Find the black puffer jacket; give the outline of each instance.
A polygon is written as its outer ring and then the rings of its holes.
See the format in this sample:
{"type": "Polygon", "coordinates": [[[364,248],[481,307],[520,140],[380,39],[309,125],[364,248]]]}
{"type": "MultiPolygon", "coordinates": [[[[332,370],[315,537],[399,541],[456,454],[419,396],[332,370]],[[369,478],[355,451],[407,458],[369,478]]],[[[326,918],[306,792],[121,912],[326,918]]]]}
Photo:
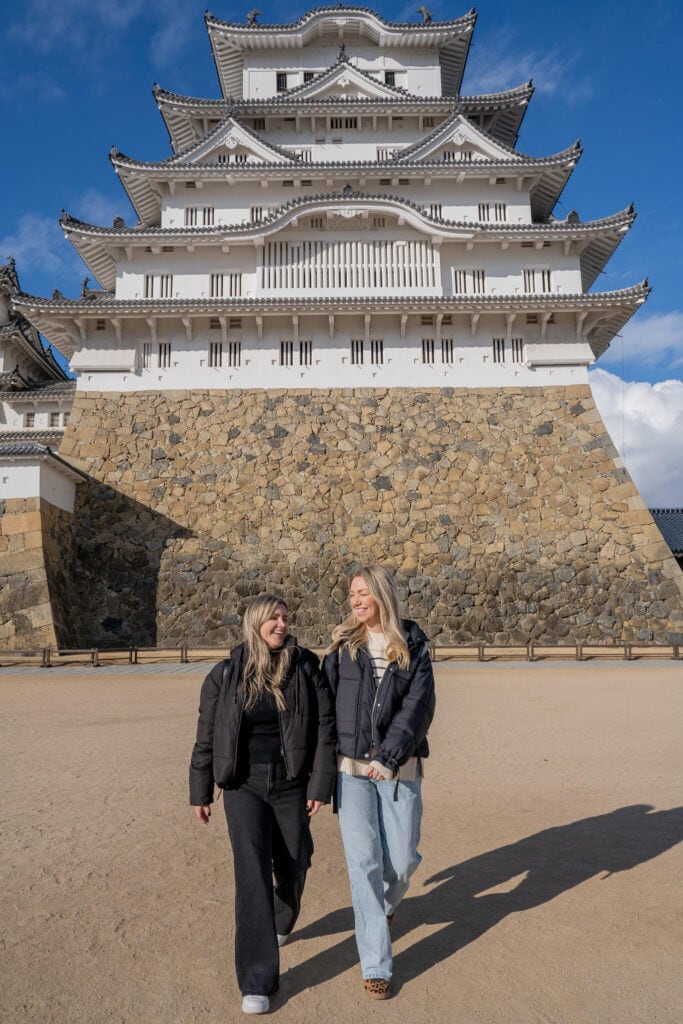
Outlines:
{"type": "Polygon", "coordinates": [[[347,650],[328,654],[323,663],[323,670],[335,695],[338,747],[339,753],[355,759],[370,761],[373,757],[395,773],[412,756],[428,757],[427,732],[433,718],[435,706],[434,678],[425,635],[415,622],[404,620],[402,624],[410,655],[410,667],[403,671],[395,662],[389,665],[377,688],[369,654],[364,647],[360,648],[354,662],[347,650]]]}
{"type": "MultiPolygon", "coordinates": [[[[314,655],[291,640],[291,662],[282,685],[287,707],[280,714],[282,746],[287,778],[307,781],[307,799],[330,802],[336,776],[334,713],[333,698],[314,655]]],[[[243,707],[243,700],[240,685],[247,656],[245,644],[241,644],[231,652],[231,657],[217,664],[205,679],[201,691],[197,736],[190,763],[190,803],[194,806],[206,806],[213,801],[214,783],[223,789],[236,778],[238,743],[243,707]]]]}

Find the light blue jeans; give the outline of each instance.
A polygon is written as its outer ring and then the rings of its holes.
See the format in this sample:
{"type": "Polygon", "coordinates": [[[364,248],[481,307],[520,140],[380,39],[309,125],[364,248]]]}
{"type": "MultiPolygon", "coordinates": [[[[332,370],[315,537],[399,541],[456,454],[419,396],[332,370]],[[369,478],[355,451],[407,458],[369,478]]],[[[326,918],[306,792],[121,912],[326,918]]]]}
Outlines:
{"type": "Polygon", "coordinates": [[[337,788],[338,813],[348,872],[355,918],[355,935],[364,979],[378,978],[390,980],[392,971],[392,952],[387,916],[393,913],[408,889],[410,877],[421,861],[417,848],[419,842],[422,811],[421,778],[408,782],[399,782],[397,790],[398,800],[394,800],[396,781],[378,781],[339,772],[337,788]]]}

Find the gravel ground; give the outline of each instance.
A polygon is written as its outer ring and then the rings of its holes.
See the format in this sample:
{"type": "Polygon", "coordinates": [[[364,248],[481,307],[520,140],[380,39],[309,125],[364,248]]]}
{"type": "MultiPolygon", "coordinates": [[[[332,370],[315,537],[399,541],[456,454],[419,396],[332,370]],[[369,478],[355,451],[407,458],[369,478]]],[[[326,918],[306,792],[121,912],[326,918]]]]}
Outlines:
{"type": "MultiPolygon", "coordinates": [[[[424,787],[423,862],[396,919],[394,999],[370,1004],[363,994],[353,936],[349,894],[336,822],[326,809],[313,822],[316,851],[295,941],[282,950],[282,988],[270,1005],[283,1024],[366,1024],[367,1019],[428,1024],[679,1024],[683,1019],[681,881],[683,824],[681,720],[683,665],[674,663],[589,663],[439,664],[438,705],[424,787]]],[[[202,667],[180,671],[0,671],[0,721],[4,783],[0,797],[3,857],[0,938],[3,956],[0,1002],[3,1024],[221,1024],[242,1019],[233,971],[231,863],[221,808],[206,829],[195,821],[187,805],[186,781],[202,667]]]]}

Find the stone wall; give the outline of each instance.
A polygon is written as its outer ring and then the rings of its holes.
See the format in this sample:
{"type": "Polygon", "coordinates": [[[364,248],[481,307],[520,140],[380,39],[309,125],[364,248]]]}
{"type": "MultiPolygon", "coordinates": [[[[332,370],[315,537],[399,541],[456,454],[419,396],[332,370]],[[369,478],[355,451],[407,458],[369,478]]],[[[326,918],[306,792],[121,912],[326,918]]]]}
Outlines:
{"type": "Polygon", "coordinates": [[[91,486],[81,492],[75,558],[77,591],[88,598],[79,615],[82,643],[233,642],[246,599],[268,588],[283,591],[296,611],[296,630],[302,642],[324,643],[330,626],[339,620],[345,598],[344,573],[359,563],[378,560],[395,567],[408,611],[436,641],[619,640],[683,640],[683,577],[625,469],[621,468],[587,386],[528,389],[367,389],[77,394],[60,454],[91,474],[91,486]]]}
{"type": "Polygon", "coordinates": [[[72,543],[73,516],[36,497],[20,499],[11,499],[0,502],[0,648],[13,650],[50,646],[66,647],[73,643],[78,630],[70,620],[69,608],[74,598],[70,576],[72,543]]]}

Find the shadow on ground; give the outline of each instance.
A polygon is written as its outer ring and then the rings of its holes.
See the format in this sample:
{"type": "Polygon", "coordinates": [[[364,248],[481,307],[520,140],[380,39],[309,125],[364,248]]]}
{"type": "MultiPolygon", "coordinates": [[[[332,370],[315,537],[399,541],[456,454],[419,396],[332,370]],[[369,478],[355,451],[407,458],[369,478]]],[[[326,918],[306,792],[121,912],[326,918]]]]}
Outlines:
{"type": "MultiPolygon", "coordinates": [[[[683,839],[683,807],[657,811],[650,805],[641,804],[620,808],[609,813],[551,828],[442,870],[422,883],[431,890],[405,899],[397,912],[395,931],[397,938],[422,925],[443,927],[401,952],[394,960],[395,991],[484,934],[509,915],[537,907],[599,874],[608,882],[609,877],[659,856],[683,839]],[[519,883],[508,892],[488,893],[491,888],[502,887],[523,874],[519,883]]],[[[286,999],[335,977],[357,964],[358,957],[352,934],[328,950],[292,968],[284,975],[280,997],[286,999]]],[[[351,907],[345,907],[297,932],[297,937],[309,938],[349,931],[354,927],[351,907]]]]}

